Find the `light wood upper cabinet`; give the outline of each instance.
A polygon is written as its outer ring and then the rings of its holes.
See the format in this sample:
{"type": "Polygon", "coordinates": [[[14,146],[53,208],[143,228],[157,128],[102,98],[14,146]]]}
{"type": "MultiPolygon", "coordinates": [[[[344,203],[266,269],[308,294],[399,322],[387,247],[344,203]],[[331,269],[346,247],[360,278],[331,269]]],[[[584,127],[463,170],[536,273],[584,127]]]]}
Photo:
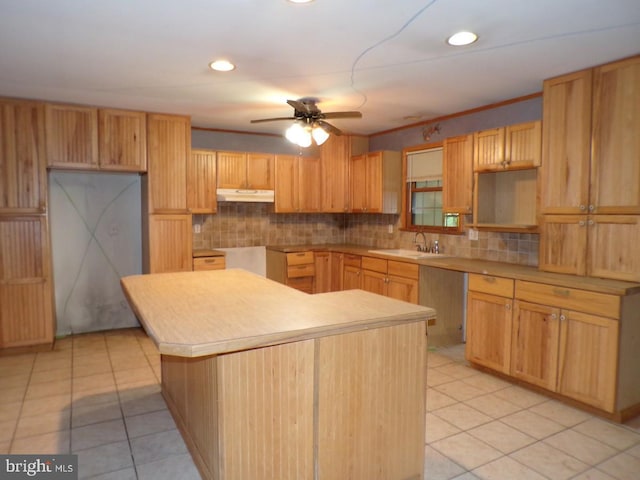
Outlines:
{"type": "Polygon", "coordinates": [[[142,172],[147,170],[146,116],[144,112],[110,109],[99,109],[98,115],[99,159],[100,168],[107,170],[142,172]]]}
{"type": "Polygon", "coordinates": [[[89,170],[99,169],[115,171],[123,171],[142,172],[146,171],[147,155],[146,114],[142,112],[60,104],[46,104],[47,162],[50,167],[89,170]]]}
{"type": "Polygon", "coordinates": [[[58,104],[46,104],[47,162],[48,166],[59,168],[67,168],[98,169],[99,165],[98,146],[98,109],[94,107],[77,106],[58,104]]]}
{"type": "Polygon", "coordinates": [[[603,214],[640,214],[640,55],[633,58],[600,66],[594,70],[592,141],[590,197],[591,212],[603,214]]]}
{"type": "Polygon", "coordinates": [[[275,183],[275,164],[274,155],[258,153],[234,152],[221,151],[217,153],[217,187],[223,189],[242,189],[273,190],[275,183]]]}
{"type": "Polygon", "coordinates": [[[349,208],[349,163],[352,156],[365,153],[368,149],[368,141],[366,137],[343,135],[331,135],[327,141],[320,148],[320,163],[321,167],[320,182],[322,186],[321,205],[321,211],[329,213],[334,212],[346,212],[349,208]]]}
{"type": "Polygon", "coordinates": [[[541,161],[541,121],[536,121],[481,131],[474,133],[474,171],[478,172],[489,171],[497,171],[508,169],[534,168],[539,166],[541,161]]]}
{"type": "Polygon", "coordinates": [[[149,158],[147,180],[149,213],[184,213],[188,212],[186,191],[187,161],[190,154],[190,148],[191,138],[189,117],[158,114],[149,114],[148,119],[148,154],[149,158]]]}
{"type": "Polygon", "coordinates": [[[287,155],[277,155],[275,159],[276,166],[275,205],[275,213],[305,212],[320,212],[320,185],[319,181],[320,169],[320,162],[318,158],[287,155]]]}
{"type": "Polygon", "coordinates": [[[208,213],[216,213],[217,209],[216,184],[216,152],[208,150],[197,150],[193,149],[191,153],[190,159],[187,166],[187,187],[188,207],[190,212],[199,214],[208,213]]]}
{"type": "Polygon", "coordinates": [[[47,197],[44,114],[44,107],[42,103],[0,99],[0,213],[42,213],[46,211],[47,197]]]}
{"type": "Polygon", "coordinates": [[[0,216],[0,348],[21,347],[52,343],[54,336],[54,322],[52,285],[47,220],[45,216],[0,216]]]}
{"type": "Polygon", "coordinates": [[[148,250],[144,257],[147,264],[142,267],[146,273],[158,273],[188,271],[192,271],[192,215],[148,215],[148,243],[144,246],[148,250]]]}
{"type": "Polygon", "coordinates": [[[442,209],[444,213],[453,213],[468,214],[472,212],[473,198],[473,135],[446,138],[443,143],[443,204],[442,209]]]}
{"type": "Polygon", "coordinates": [[[543,215],[543,233],[540,238],[539,265],[540,270],[559,273],[607,278],[636,282],[640,281],[640,256],[638,255],[637,240],[640,236],[640,216],[634,215],[543,215]]]}
{"type": "Polygon", "coordinates": [[[401,153],[392,151],[378,151],[352,157],[350,163],[350,212],[378,213],[399,213],[401,208],[402,172],[401,153]]]}
{"type": "Polygon", "coordinates": [[[545,81],[543,89],[543,117],[542,164],[540,169],[541,191],[540,209],[542,214],[567,214],[586,213],[589,201],[589,168],[591,144],[591,117],[592,71],[586,70],[545,81]]]}

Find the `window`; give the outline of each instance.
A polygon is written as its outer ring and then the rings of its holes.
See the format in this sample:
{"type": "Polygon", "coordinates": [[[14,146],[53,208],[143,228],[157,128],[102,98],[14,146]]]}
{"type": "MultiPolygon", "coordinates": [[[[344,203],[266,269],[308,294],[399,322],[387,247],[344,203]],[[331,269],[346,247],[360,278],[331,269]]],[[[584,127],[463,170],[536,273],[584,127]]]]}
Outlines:
{"type": "Polygon", "coordinates": [[[442,146],[438,143],[418,149],[405,151],[404,160],[404,169],[405,175],[403,211],[403,227],[410,230],[446,231],[459,231],[459,218],[458,214],[443,213],[442,196],[443,185],[442,174],[442,146]]]}

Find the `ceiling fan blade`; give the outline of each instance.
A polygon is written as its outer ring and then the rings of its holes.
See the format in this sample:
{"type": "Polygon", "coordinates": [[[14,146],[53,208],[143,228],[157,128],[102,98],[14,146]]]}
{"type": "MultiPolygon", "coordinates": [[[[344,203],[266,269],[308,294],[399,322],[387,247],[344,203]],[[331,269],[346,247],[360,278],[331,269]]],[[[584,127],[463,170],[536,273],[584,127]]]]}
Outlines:
{"type": "Polygon", "coordinates": [[[357,111],[346,111],[342,112],[332,112],[322,113],[320,117],[330,119],[345,118],[362,118],[362,113],[357,111]]]}
{"type": "Polygon", "coordinates": [[[327,122],[322,120],[319,120],[315,122],[329,133],[336,135],[342,135],[342,131],[336,127],[327,122]]]}
{"type": "Polygon", "coordinates": [[[274,121],[289,120],[296,120],[296,117],[274,117],[276,118],[271,118],[261,119],[251,120],[250,123],[258,123],[274,121]]]}

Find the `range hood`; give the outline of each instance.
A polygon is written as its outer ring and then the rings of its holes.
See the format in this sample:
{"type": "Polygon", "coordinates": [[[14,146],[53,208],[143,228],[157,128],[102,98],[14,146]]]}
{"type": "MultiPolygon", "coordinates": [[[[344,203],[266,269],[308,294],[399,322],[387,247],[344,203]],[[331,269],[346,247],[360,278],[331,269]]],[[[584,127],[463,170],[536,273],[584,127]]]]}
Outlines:
{"type": "Polygon", "coordinates": [[[237,189],[217,189],[216,193],[217,195],[217,201],[222,202],[257,202],[274,203],[274,190],[237,189]]]}

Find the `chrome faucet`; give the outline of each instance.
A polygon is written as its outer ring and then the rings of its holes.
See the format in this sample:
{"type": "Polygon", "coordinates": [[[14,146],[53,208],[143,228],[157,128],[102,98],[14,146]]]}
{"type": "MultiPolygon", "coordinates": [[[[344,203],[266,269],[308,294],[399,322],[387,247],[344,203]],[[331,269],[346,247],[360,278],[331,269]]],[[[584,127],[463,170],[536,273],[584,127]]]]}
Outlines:
{"type": "Polygon", "coordinates": [[[427,246],[426,236],[425,236],[424,232],[416,232],[413,243],[416,244],[416,247],[418,251],[423,252],[427,252],[430,250],[427,246]],[[417,240],[418,235],[422,235],[422,244],[419,244],[417,240]]]}

